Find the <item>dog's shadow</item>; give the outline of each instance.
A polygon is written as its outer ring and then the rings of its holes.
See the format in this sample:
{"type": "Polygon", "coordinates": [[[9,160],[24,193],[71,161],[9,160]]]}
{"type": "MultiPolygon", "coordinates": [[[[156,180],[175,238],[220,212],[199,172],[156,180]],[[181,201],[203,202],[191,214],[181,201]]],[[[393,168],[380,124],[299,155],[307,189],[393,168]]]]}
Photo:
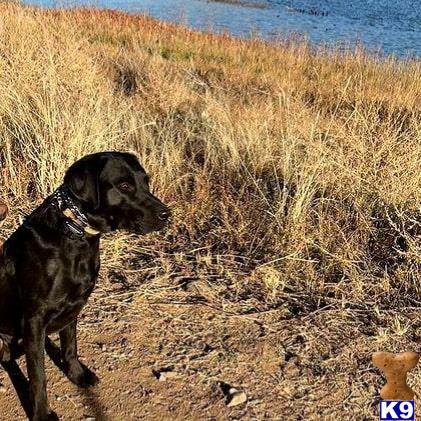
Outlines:
{"type": "MultiPolygon", "coordinates": [[[[11,361],[1,363],[4,369],[7,373],[15,389],[21,404],[29,420],[31,416],[29,393],[29,383],[15,359],[11,361]]],[[[96,394],[92,390],[81,388],[79,388],[83,395],[84,404],[89,408],[91,412],[90,416],[94,417],[96,421],[108,421],[108,418],[103,407],[96,394]]],[[[47,354],[56,366],[64,373],[63,363],[62,365],[60,348],[51,340],[47,337],[45,345],[45,349],[47,354]]]]}

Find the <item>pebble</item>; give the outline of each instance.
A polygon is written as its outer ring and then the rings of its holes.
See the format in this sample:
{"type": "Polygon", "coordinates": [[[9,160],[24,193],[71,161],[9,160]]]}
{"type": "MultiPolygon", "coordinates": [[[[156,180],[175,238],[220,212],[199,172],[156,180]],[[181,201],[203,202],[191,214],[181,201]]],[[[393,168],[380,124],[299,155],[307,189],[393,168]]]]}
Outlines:
{"type": "Polygon", "coordinates": [[[229,396],[227,404],[228,407],[232,407],[245,403],[247,400],[247,396],[245,392],[237,390],[238,389],[232,388],[229,391],[229,396]]]}
{"type": "Polygon", "coordinates": [[[164,371],[158,373],[158,380],[162,382],[165,381],[175,379],[178,377],[178,373],[177,373],[173,371],[164,371]]]}

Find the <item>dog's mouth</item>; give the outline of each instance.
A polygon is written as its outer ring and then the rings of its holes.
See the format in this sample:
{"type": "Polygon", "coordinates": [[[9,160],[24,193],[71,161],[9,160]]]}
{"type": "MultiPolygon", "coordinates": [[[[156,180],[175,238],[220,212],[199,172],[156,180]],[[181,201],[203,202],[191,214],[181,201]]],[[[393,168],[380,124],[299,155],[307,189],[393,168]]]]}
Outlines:
{"type": "Polygon", "coordinates": [[[135,228],[134,226],[134,231],[139,234],[144,235],[154,232],[160,231],[166,228],[169,224],[169,220],[168,219],[166,220],[158,220],[151,222],[141,220],[137,222],[135,228]]]}
{"type": "Polygon", "coordinates": [[[170,223],[172,214],[168,207],[164,206],[158,210],[148,217],[140,219],[138,223],[143,235],[153,232],[160,231],[166,228],[170,223]]]}
{"type": "Polygon", "coordinates": [[[169,223],[168,221],[163,221],[151,222],[143,220],[134,220],[128,223],[121,223],[117,224],[113,230],[121,230],[126,231],[130,233],[141,235],[146,235],[155,232],[160,231],[168,227],[169,223]]]}
{"type": "Polygon", "coordinates": [[[168,226],[168,222],[160,222],[157,224],[145,224],[143,223],[139,225],[138,229],[140,234],[145,235],[154,232],[160,231],[164,229],[168,226]]]}
{"type": "Polygon", "coordinates": [[[115,225],[114,229],[118,229],[128,231],[128,232],[140,235],[146,235],[150,233],[159,231],[163,230],[169,226],[171,222],[171,215],[170,211],[165,213],[148,215],[140,214],[142,215],[137,214],[136,217],[131,218],[123,218],[119,220],[116,218],[114,219],[115,225]]]}

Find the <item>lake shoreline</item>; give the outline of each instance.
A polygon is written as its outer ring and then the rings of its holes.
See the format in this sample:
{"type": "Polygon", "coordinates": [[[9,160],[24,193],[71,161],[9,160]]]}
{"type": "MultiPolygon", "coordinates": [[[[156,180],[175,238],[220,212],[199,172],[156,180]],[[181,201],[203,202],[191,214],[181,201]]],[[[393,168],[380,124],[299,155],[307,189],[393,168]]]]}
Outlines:
{"type": "MultiPolygon", "coordinates": [[[[398,56],[391,54],[384,53],[366,46],[362,43],[358,43],[346,45],[337,45],[330,43],[320,45],[312,43],[308,38],[294,34],[279,36],[277,38],[267,39],[255,34],[249,37],[245,37],[226,32],[220,32],[209,29],[203,29],[193,28],[183,23],[164,20],[153,16],[146,13],[102,7],[82,6],[56,7],[50,7],[35,5],[23,5],[23,7],[31,7],[38,8],[42,10],[59,11],[76,11],[81,10],[120,14],[132,17],[135,19],[139,17],[150,19],[165,25],[183,30],[196,32],[205,35],[232,39],[232,41],[245,42],[255,42],[274,47],[284,47],[301,45],[305,45],[309,52],[314,55],[322,55],[328,57],[332,55],[342,55],[346,56],[353,55],[365,56],[370,59],[382,61],[389,61],[398,63],[417,62],[421,62],[421,57],[416,56],[410,54],[407,56],[398,56]]],[[[230,2],[230,0],[203,0],[210,2],[230,2]]],[[[243,0],[238,1],[243,3],[243,0]]]]}
{"type": "MultiPolygon", "coordinates": [[[[147,14],[163,21],[178,23],[194,29],[211,31],[215,33],[228,33],[237,38],[248,39],[258,37],[271,41],[294,38],[309,41],[311,45],[334,49],[353,50],[361,44],[366,51],[383,56],[393,55],[402,59],[420,58],[421,54],[421,27],[412,19],[402,20],[402,11],[395,9],[396,25],[388,21],[381,10],[375,8],[376,0],[372,4],[373,10],[356,14],[357,5],[352,7],[342,0],[338,3],[343,8],[332,7],[324,0],[319,0],[314,4],[309,0],[303,0],[300,7],[286,4],[282,1],[254,0],[172,0],[170,8],[165,0],[140,0],[134,3],[129,0],[96,0],[96,8],[113,9],[132,14],[147,14]]],[[[49,7],[62,7],[54,0],[32,0],[31,4],[49,7]]],[[[70,4],[69,7],[83,6],[83,0],[78,0],[79,4],[70,4]]],[[[358,4],[364,0],[355,0],[358,4]]],[[[421,10],[415,12],[421,14],[421,10]]]]}

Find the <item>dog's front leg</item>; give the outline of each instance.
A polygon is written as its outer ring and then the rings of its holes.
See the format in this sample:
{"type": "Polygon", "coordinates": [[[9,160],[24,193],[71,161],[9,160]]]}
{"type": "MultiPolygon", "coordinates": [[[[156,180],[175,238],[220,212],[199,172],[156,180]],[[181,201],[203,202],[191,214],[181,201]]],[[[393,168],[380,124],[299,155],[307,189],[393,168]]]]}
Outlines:
{"type": "Polygon", "coordinates": [[[58,421],[57,415],[49,409],[47,397],[45,372],[44,363],[44,355],[45,329],[42,318],[40,316],[25,319],[24,324],[24,345],[26,357],[27,370],[29,381],[29,395],[32,408],[32,412],[31,421],[58,421]]]}
{"type": "Polygon", "coordinates": [[[79,361],[77,353],[77,346],[76,329],[77,323],[75,319],[74,321],[60,331],[61,352],[64,369],[68,378],[74,383],[82,387],[86,387],[95,386],[99,381],[98,377],[92,371],[79,361]]]}

